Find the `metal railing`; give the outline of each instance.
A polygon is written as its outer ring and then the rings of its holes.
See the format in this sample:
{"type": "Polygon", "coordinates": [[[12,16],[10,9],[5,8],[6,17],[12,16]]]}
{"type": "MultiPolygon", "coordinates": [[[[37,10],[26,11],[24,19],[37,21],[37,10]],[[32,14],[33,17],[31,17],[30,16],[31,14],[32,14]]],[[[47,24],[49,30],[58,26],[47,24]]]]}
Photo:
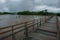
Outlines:
{"type": "MultiPolygon", "coordinates": [[[[30,20],[31,21],[23,22],[23,23],[20,23],[15,25],[11,25],[11,26],[3,27],[3,28],[0,28],[0,35],[2,35],[0,36],[0,40],[6,40],[6,38],[8,38],[8,37],[12,36],[12,40],[18,40],[16,39],[16,34],[23,31],[23,33],[25,35],[23,38],[26,38],[26,40],[28,40],[28,37],[29,37],[29,32],[31,32],[31,31],[29,31],[29,28],[32,28],[33,31],[37,28],[38,29],[41,26],[41,22],[42,22],[40,18],[39,19],[30,20]],[[37,20],[37,22],[35,23],[35,20],[37,20]],[[37,26],[35,27],[36,24],[37,26]]],[[[54,16],[50,16],[44,20],[47,20],[46,23],[50,18],[54,16]]],[[[21,34],[18,34],[21,35],[21,34]]],[[[45,22],[44,23],[45,23],[45,22]]],[[[31,30],[31,29],[30,29],[31,30]]]]}

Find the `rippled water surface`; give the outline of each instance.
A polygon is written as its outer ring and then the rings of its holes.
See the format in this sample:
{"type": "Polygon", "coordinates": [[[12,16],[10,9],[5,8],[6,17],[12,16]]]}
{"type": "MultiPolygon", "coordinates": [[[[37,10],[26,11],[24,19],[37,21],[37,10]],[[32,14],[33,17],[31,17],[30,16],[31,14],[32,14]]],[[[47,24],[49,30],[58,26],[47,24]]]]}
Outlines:
{"type": "Polygon", "coordinates": [[[28,15],[0,15],[0,27],[5,26],[6,26],[19,23],[22,22],[30,20],[37,18],[38,18],[38,16],[28,15]]]}

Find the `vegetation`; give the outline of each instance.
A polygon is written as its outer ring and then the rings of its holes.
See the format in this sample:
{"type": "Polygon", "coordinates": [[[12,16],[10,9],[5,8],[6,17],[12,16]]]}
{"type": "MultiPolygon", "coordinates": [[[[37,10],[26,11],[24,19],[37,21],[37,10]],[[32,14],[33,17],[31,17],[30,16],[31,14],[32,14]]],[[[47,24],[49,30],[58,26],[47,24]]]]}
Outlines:
{"type": "MultiPolygon", "coordinates": [[[[47,12],[47,10],[43,10],[43,11],[34,12],[26,11],[21,12],[17,12],[17,15],[56,15],[60,16],[60,13],[59,13],[47,12]]],[[[6,15],[4,14],[14,15],[16,13],[4,12],[0,12],[0,15],[6,15]]]]}

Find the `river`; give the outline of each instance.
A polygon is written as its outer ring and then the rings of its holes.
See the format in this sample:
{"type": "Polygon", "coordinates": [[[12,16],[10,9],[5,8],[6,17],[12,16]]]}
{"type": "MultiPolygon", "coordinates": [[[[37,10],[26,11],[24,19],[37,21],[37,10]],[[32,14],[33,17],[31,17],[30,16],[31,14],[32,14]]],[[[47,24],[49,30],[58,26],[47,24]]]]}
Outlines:
{"type": "Polygon", "coordinates": [[[42,16],[38,16],[34,15],[36,16],[30,15],[0,15],[0,29],[2,27],[11,25],[19,23],[30,20],[35,19],[40,17],[42,16]]]}

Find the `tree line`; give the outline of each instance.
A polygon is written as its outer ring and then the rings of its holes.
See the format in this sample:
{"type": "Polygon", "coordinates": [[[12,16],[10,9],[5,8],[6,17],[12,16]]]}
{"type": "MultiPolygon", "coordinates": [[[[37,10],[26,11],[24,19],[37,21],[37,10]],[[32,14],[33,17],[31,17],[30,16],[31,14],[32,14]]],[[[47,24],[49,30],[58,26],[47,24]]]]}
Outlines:
{"type": "Polygon", "coordinates": [[[28,11],[16,12],[18,13],[12,12],[14,13],[8,12],[0,12],[0,15],[5,15],[6,14],[13,15],[17,14],[18,15],[56,15],[60,16],[60,13],[59,13],[47,12],[47,10],[43,10],[43,11],[34,12],[28,11]]]}

